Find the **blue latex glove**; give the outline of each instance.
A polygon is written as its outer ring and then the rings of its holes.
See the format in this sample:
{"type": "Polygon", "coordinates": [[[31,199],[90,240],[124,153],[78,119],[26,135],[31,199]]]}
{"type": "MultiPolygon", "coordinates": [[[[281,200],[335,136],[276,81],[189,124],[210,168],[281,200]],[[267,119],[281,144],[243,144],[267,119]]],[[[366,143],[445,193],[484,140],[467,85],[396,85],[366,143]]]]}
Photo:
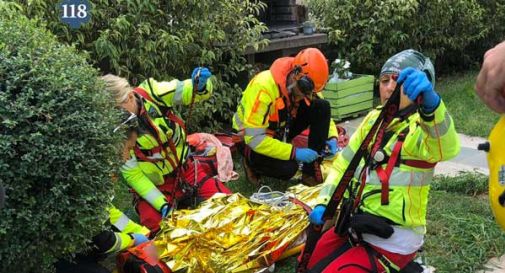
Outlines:
{"type": "Polygon", "coordinates": [[[438,106],[440,102],[440,97],[435,91],[425,72],[409,67],[402,70],[397,81],[398,85],[403,83],[403,92],[407,95],[410,100],[416,102],[418,96],[422,95],[422,100],[421,107],[424,113],[432,113],[438,106]]]}
{"type": "Polygon", "coordinates": [[[191,76],[193,84],[198,84],[197,88],[198,92],[204,91],[208,80],[212,75],[212,74],[208,68],[202,67],[198,67],[193,70],[193,71],[191,76]],[[198,80],[197,78],[198,75],[198,80]]]}
{"type": "Polygon", "coordinates": [[[298,162],[299,161],[306,163],[310,163],[316,160],[318,156],[318,153],[315,151],[309,148],[296,148],[295,153],[295,158],[298,162]]]}
{"type": "Polygon", "coordinates": [[[160,208],[160,211],[162,218],[166,218],[169,214],[171,210],[170,204],[166,203],[160,208]]]}
{"type": "Polygon", "coordinates": [[[329,156],[330,157],[335,156],[338,150],[337,142],[336,138],[332,138],[328,140],[327,139],[326,144],[328,148],[328,151],[325,156],[329,156]]]}
{"type": "Polygon", "coordinates": [[[324,224],[323,216],[326,209],[326,206],[322,205],[317,205],[312,211],[309,215],[309,221],[314,224],[319,225],[320,225],[324,224]]]}
{"type": "Polygon", "coordinates": [[[137,246],[145,242],[149,241],[149,240],[144,234],[136,233],[132,233],[131,236],[133,237],[134,241],[134,246],[137,246]]]}

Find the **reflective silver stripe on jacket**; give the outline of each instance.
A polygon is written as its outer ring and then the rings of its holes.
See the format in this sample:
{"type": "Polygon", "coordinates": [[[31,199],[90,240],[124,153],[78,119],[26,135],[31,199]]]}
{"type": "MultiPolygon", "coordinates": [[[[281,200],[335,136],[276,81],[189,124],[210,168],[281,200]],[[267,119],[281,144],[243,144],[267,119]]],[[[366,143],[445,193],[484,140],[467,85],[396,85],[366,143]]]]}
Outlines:
{"type": "Polygon", "coordinates": [[[239,130],[242,130],[243,128],[243,124],[238,115],[238,111],[237,113],[235,113],[233,118],[234,118],[236,124],[239,128],[239,130]]]}
{"type": "Polygon", "coordinates": [[[184,82],[180,81],[177,84],[173,100],[174,105],[175,104],[182,104],[183,93],[184,87],[184,82]]]}
{"type": "MultiPolygon", "coordinates": [[[[403,171],[396,167],[395,167],[390,177],[389,182],[389,186],[425,186],[431,183],[434,172],[433,168],[432,170],[426,172],[412,171],[403,171]]],[[[381,185],[379,178],[376,171],[370,173],[369,179],[367,179],[367,184],[374,185],[381,185]]]]}
{"type": "Polygon", "coordinates": [[[353,158],[355,154],[355,153],[350,146],[347,146],[342,150],[341,155],[347,162],[350,162],[353,158]]]}
{"type": "Polygon", "coordinates": [[[120,231],[122,231],[127,227],[129,220],[129,219],[123,212],[120,217],[114,223],[110,223],[114,226],[120,231]]]}
{"type": "Polygon", "coordinates": [[[445,135],[448,131],[450,127],[452,119],[451,118],[448,112],[446,112],[443,120],[439,123],[434,124],[433,126],[428,126],[424,123],[420,123],[421,128],[431,136],[429,137],[436,138],[445,135]]]}
{"type": "Polygon", "coordinates": [[[157,188],[153,188],[144,196],[143,197],[148,203],[153,204],[158,197],[163,196],[163,195],[157,188]]]}
{"type": "Polygon", "coordinates": [[[245,135],[247,136],[251,136],[252,138],[248,144],[253,150],[255,148],[265,139],[266,135],[266,129],[264,128],[246,128],[245,131],[245,135]]]}

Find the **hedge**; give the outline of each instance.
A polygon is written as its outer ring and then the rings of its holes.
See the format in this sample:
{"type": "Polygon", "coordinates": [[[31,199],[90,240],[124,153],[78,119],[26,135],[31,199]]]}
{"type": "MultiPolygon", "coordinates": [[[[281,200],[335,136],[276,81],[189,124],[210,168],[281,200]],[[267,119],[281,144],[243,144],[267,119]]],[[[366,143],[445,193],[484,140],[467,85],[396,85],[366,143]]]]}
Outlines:
{"type": "Polygon", "coordinates": [[[19,6],[0,0],[0,106],[0,184],[5,185],[7,198],[4,208],[0,209],[0,272],[50,272],[53,263],[58,259],[83,250],[91,237],[100,230],[107,215],[105,209],[110,203],[113,189],[111,179],[117,167],[121,135],[111,133],[118,120],[119,113],[113,107],[113,100],[103,91],[97,70],[88,64],[86,57],[74,48],[59,44],[54,35],[22,15],[19,6]]]}
{"type": "Polygon", "coordinates": [[[243,81],[247,82],[249,67],[243,54],[248,47],[259,47],[266,44],[266,40],[261,38],[261,32],[267,29],[255,16],[266,6],[259,0],[133,0],[113,1],[103,0],[89,1],[92,5],[90,22],[75,31],[59,21],[57,6],[58,0],[32,0],[19,2],[28,16],[40,18],[45,21],[49,29],[59,37],[60,41],[67,43],[75,43],[77,48],[88,51],[96,66],[104,73],[114,73],[127,77],[133,84],[138,83],[148,77],[153,77],[159,80],[168,80],[173,78],[188,79],[194,66],[203,65],[208,66],[217,77],[216,92],[212,99],[194,109],[194,123],[189,124],[189,129],[202,131],[220,127],[219,120],[230,125],[233,111],[221,111],[221,109],[234,109],[242,91],[237,82],[243,81]]]}
{"type": "Polygon", "coordinates": [[[451,72],[457,70],[466,70],[480,61],[485,50],[505,38],[505,27],[502,20],[498,20],[499,16],[505,14],[504,0],[448,0],[444,1],[436,0],[406,0],[402,1],[390,0],[381,1],[339,0],[309,0],[309,7],[311,11],[311,18],[317,22],[319,27],[327,29],[336,55],[349,59],[355,72],[376,74],[385,60],[393,54],[407,48],[414,48],[431,57],[435,62],[438,72],[451,72]]]}

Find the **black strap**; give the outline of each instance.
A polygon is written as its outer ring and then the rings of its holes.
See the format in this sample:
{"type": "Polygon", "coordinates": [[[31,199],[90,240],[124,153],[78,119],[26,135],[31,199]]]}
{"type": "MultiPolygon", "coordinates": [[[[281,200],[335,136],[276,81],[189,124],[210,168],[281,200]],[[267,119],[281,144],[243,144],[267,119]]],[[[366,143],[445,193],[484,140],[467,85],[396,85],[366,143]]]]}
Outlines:
{"type": "Polygon", "coordinates": [[[310,223],[306,230],[307,234],[307,237],[305,245],[300,261],[297,266],[296,271],[298,273],[306,273],[307,271],[307,266],[313,251],[318,241],[321,236],[322,225],[318,225],[311,223],[310,223]]]}
{"type": "Polygon", "coordinates": [[[366,243],[363,245],[367,253],[371,267],[371,272],[376,273],[378,273],[378,270],[376,262],[377,254],[377,252],[368,244],[366,243]]]}
{"type": "Polygon", "coordinates": [[[362,242],[362,243],[366,250],[369,257],[370,261],[373,265],[373,269],[376,271],[372,271],[378,273],[377,264],[376,266],[375,260],[379,261],[383,266],[387,267],[390,273],[399,273],[399,272],[395,267],[385,256],[377,251],[373,248],[366,242],[362,242]]]}
{"type": "MultiPolygon", "coordinates": [[[[328,220],[332,218],[342,200],[345,191],[348,190],[352,193],[355,193],[349,187],[356,171],[363,157],[368,163],[372,155],[368,152],[368,148],[377,132],[377,137],[376,141],[381,141],[385,129],[396,116],[399,108],[400,98],[400,92],[401,85],[397,84],[393,93],[387,101],[379,114],[372,127],[360,145],[346,169],[333,193],[323,216],[323,219],[328,220]]],[[[301,258],[301,262],[297,268],[297,272],[300,273],[306,272],[306,267],[318,240],[320,237],[320,233],[319,236],[312,236],[312,238],[307,237],[304,253],[301,258]],[[311,240],[316,240],[316,242],[312,242],[311,240]]],[[[309,226],[309,235],[310,233],[310,227],[315,226],[311,224],[309,226]]],[[[365,169],[363,167],[361,174],[365,169]]]]}
{"type": "Polygon", "coordinates": [[[409,263],[403,268],[398,272],[400,273],[423,273],[424,269],[420,264],[414,261],[412,261],[409,263]]]}
{"type": "MultiPolygon", "coordinates": [[[[365,157],[369,157],[368,148],[376,133],[380,133],[380,129],[384,130],[394,118],[399,108],[400,94],[400,89],[401,85],[397,84],[395,90],[384,106],[367,135],[362,142],[345,171],[327,206],[324,215],[324,219],[331,219],[335,213],[337,208],[341,201],[343,196],[351,181],[361,161],[365,157]]],[[[376,142],[382,140],[382,135],[380,139],[376,139],[376,142]]]]}
{"type": "Polygon", "coordinates": [[[322,259],[315,265],[309,270],[308,269],[307,273],[319,273],[323,271],[329,264],[347,251],[352,248],[352,244],[348,241],[334,251],[322,259]]]}

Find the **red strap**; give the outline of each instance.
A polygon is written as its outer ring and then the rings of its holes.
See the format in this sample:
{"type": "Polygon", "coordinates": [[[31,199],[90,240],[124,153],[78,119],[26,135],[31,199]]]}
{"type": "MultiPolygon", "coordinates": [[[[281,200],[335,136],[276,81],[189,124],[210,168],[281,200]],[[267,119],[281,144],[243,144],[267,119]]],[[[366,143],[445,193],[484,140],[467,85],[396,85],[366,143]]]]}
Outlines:
{"type": "Polygon", "coordinates": [[[387,164],[386,171],[379,165],[376,169],[377,174],[381,182],[381,205],[389,205],[389,180],[392,172],[395,166],[397,160],[400,153],[403,142],[403,138],[399,138],[395,145],[387,164]]]}
{"type": "Polygon", "coordinates": [[[141,96],[145,99],[151,102],[153,102],[153,100],[149,94],[148,94],[146,90],[140,87],[137,87],[133,89],[133,91],[141,96]]]}
{"type": "Polygon", "coordinates": [[[311,207],[300,200],[294,197],[293,198],[292,196],[288,197],[289,202],[290,201],[294,204],[298,205],[304,209],[308,216],[312,211],[312,209],[311,207]]]}
{"type": "MultiPolygon", "coordinates": [[[[173,169],[175,170],[177,167],[176,163],[169,157],[167,152],[162,145],[162,142],[159,136],[159,132],[156,126],[150,118],[146,118],[147,122],[148,122],[150,127],[155,131],[156,135],[154,136],[158,142],[158,146],[150,150],[153,154],[162,150],[165,150],[166,158],[169,162],[173,169]]],[[[176,115],[170,110],[165,113],[165,114],[168,119],[174,122],[180,126],[185,133],[186,128],[184,122],[176,115]]],[[[134,92],[138,94],[148,101],[153,103],[153,100],[146,90],[140,87],[134,88],[134,92]]],[[[175,145],[171,139],[167,139],[171,152],[174,154],[176,162],[179,162],[177,152],[175,145]]],[[[142,153],[140,149],[135,149],[135,154],[142,160],[152,162],[157,160],[149,159],[142,153]]],[[[145,114],[145,110],[143,106],[140,115],[145,114]]]]}
{"type": "Polygon", "coordinates": [[[176,123],[183,129],[184,133],[186,133],[186,129],[184,121],[176,115],[171,111],[169,111],[166,113],[166,117],[170,120],[176,123]]]}
{"type": "MultiPolygon", "coordinates": [[[[137,145],[134,148],[134,152],[136,157],[143,161],[154,163],[158,162],[165,159],[162,159],[156,159],[148,158],[137,145]]],[[[172,167],[174,170],[176,165],[174,162],[171,158],[167,156],[166,159],[172,167]]],[[[160,146],[159,146],[150,150],[151,153],[154,150],[159,150],[160,153],[161,151],[160,146]]],[[[156,153],[155,151],[153,154],[156,153]]]]}
{"type": "Polygon", "coordinates": [[[431,169],[435,167],[437,163],[432,163],[420,160],[404,160],[402,163],[408,166],[425,169],[431,169]]]}
{"type": "MultiPolygon", "coordinates": [[[[353,208],[356,209],[361,201],[362,193],[364,189],[364,187],[366,183],[366,173],[362,173],[361,177],[361,181],[362,180],[359,188],[356,197],[353,208]]],[[[365,169],[361,172],[366,172],[366,167],[365,169]]]]}

